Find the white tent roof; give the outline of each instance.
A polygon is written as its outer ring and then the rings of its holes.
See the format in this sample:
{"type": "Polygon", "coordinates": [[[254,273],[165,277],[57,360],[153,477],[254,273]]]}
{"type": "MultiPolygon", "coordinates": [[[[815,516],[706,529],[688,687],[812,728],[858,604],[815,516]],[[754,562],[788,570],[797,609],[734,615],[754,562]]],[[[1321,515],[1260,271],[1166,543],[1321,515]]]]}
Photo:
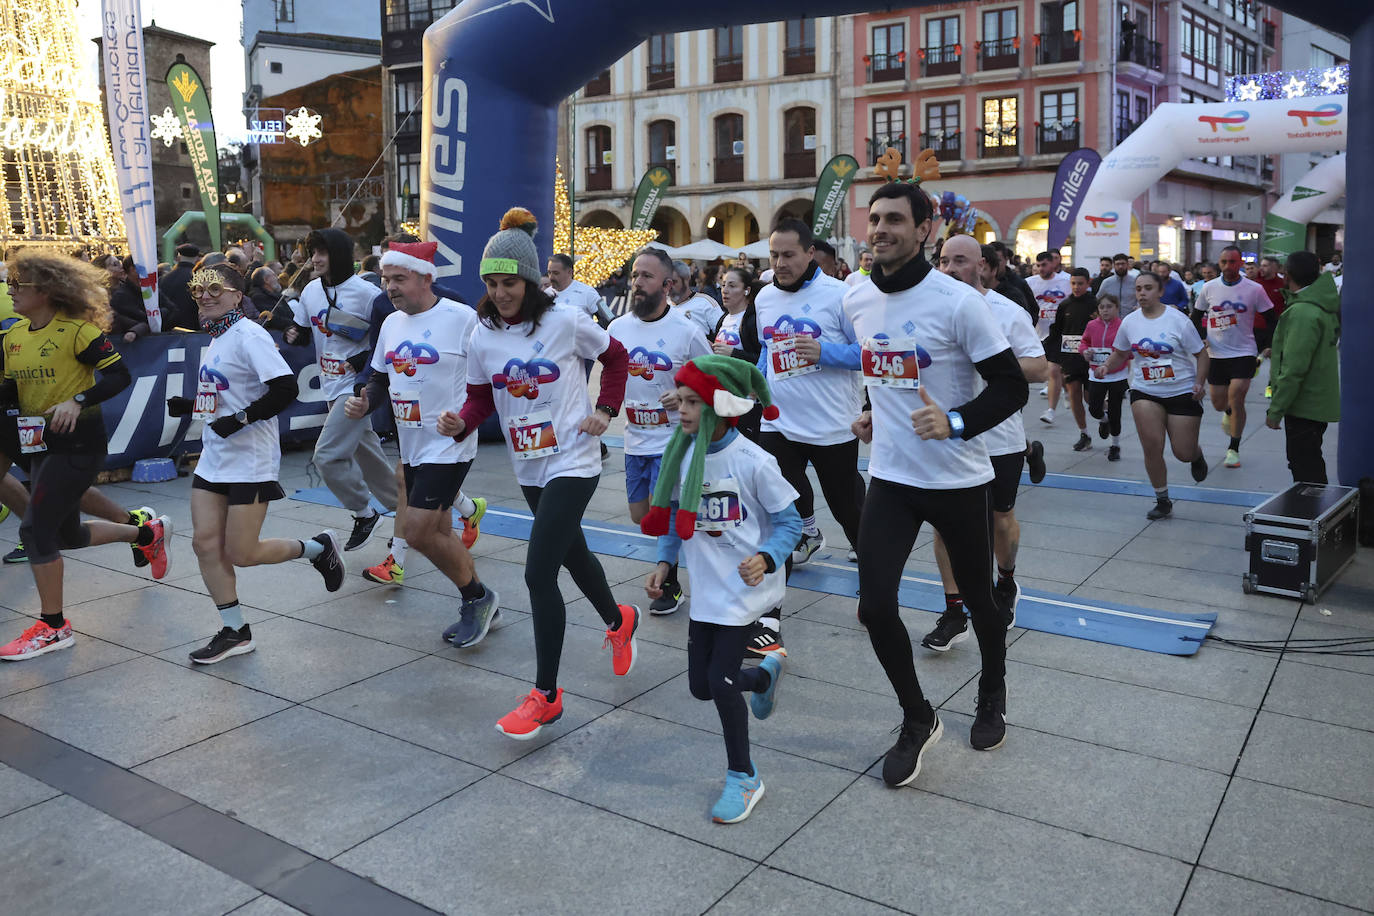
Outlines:
{"type": "Polygon", "coordinates": [[[746,257],[759,259],[769,257],[769,240],[765,237],[740,249],[744,253],[746,257]]]}
{"type": "Polygon", "coordinates": [[[708,239],[702,239],[676,249],[668,249],[668,253],[676,259],[703,260],[707,261],[722,258],[730,259],[736,257],[737,251],[722,244],[708,239]]]}

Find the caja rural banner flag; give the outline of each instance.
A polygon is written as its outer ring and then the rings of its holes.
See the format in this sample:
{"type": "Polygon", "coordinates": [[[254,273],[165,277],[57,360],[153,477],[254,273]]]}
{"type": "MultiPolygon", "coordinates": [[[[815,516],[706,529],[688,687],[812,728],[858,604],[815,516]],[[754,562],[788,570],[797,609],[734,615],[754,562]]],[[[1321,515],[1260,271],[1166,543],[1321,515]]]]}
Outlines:
{"type": "Polygon", "coordinates": [[[218,182],[218,157],[209,99],[202,80],[193,68],[184,62],[177,62],[168,69],[166,79],[173,104],[183,130],[183,134],[196,176],[212,248],[217,250],[221,248],[221,236],[218,182]]]}
{"type": "Polygon", "coordinates": [[[631,214],[631,230],[645,230],[649,228],[661,198],[673,184],[673,175],[666,168],[659,166],[648,169],[642,178],[637,189],[631,214]]]}
{"type": "Polygon", "coordinates": [[[849,188],[858,172],[859,163],[852,155],[841,154],[833,157],[821,171],[814,196],[812,226],[813,235],[823,240],[829,236],[841,209],[849,188]]]}
{"type": "Polygon", "coordinates": [[[102,0],[102,45],[107,115],[116,174],[130,255],[135,263],[149,325],[154,333],[161,331],[161,317],[157,287],[157,255],[149,119],[145,86],[145,57],[139,0],[102,0]]]}

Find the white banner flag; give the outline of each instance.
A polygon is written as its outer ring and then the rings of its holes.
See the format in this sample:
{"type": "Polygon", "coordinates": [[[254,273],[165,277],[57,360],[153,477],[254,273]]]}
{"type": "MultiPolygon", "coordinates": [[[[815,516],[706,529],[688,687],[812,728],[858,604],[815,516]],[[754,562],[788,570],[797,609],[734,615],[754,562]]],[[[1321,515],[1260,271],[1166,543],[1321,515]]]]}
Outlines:
{"type": "Polygon", "coordinates": [[[110,136],[130,254],[135,264],[150,328],[155,334],[162,329],[157,287],[157,251],[152,176],[152,152],[146,90],[144,45],[139,0],[102,0],[103,66],[110,136]]]}

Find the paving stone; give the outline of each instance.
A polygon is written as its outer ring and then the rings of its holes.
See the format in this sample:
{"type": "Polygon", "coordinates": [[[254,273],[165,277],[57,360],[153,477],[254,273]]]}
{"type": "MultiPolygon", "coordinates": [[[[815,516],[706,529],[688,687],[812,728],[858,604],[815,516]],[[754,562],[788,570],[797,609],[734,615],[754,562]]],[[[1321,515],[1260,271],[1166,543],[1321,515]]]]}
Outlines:
{"type": "Polygon", "coordinates": [[[1244,526],[1242,520],[1238,518],[1232,523],[1204,522],[1172,517],[1167,526],[1147,525],[1135,538],[1139,540],[1160,540],[1174,542],[1186,548],[1204,546],[1243,549],[1244,541],[1244,526]]]}
{"type": "Polygon", "coordinates": [[[1246,567],[1238,567],[1232,572],[1207,572],[1178,568],[1163,569],[1152,563],[1136,561],[1128,557],[1110,559],[1083,584],[1112,590],[1119,596],[1117,600],[1130,604],[1155,603],[1149,599],[1169,599],[1186,608],[1194,602],[1270,614],[1288,614],[1290,621],[1295,610],[1294,603],[1272,596],[1243,594],[1240,585],[1240,578],[1246,567]]]}
{"type": "Polygon", "coordinates": [[[312,854],[328,859],[481,777],[482,770],[309,709],[293,708],[228,734],[189,747],[138,768],[139,773],[312,854]]]}
{"type": "MultiPolygon", "coordinates": [[[[1330,617],[1322,616],[1314,609],[1305,607],[1292,633],[1295,643],[1299,640],[1320,640],[1357,639],[1369,641],[1349,648],[1368,648],[1374,644],[1374,614],[1334,614],[1330,617]]],[[[1345,656],[1330,654],[1301,653],[1290,653],[1284,657],[1289,661],[1323,667],[1338,668],[1350,671],[1374,675],[1374,655],[1356,656],[1345,656]]]]}
{"type": "MultiPolygon", "coordinates": [[[[1243,528],[1225,527],[1232,532],[1232,542],[1226,546],[1195,542],[1188,537],[1188,533],[1173,534],[1172,530],[1166,532],[1159,530],[1154,537],[1136,537],[1117,555],[1131,561],[1148,563],[1156,566],[1195,570],[1204,572],[1238,576],[1248,569],[1248,555],[1243,548],[1243,528]],[[1164,534],[1173,535],[1166,538],[1164,534]]],[[[1224,527],[1200,522],[1185,522],[1191,526],[1224,527]]]]}
{"type": "Polygon", "coordinates": [[[1193,876],[1178,912],[1179,916],[1212,916],[1223,913],[1234,913],[1256,916],[1354,916],[1358,911],[1314,898],[1200,867],[1193,876]]]}
{"type": "Polygon", "coordinates": [[[1291,662],[1281,661],[1264,704],[1265,710],[1374,732],[1374,705],[1368,701],[1374,693],[1374,678],[1366,674],[1291,662]]]}
{"type": "MultiPolygon", "coordinates": [[[[361,568],[355,566],[350,554],[345,559],[347,572],[340,590],[333,593],[327,592],[319,574],[302,558],[279,564],[254,567],[249,570],[238,570],[237,589],[240,603],[285,614],[324,602],[332,601],[348,595],[383,588],[359,576],[361,568]]],[[[178,578],[173,582],[177,587],[208,596],[208,591],[196,571],[190,576],[178,578]]]]}
{"type": "Polygon", "coordinates": [[[302,912],[283,903],[270,896],[264,894],[233,911],[228,916],[305,916],[302,912]]]}
{"type": "Polygon", "coordinates": [[[164,913],[213,916],[227,912],[258,895],[254,889],[74,799],[62,796],[12,814],[0,821],[0,885],[7,886],[12,905],[26,916],[65,916],[76,913],[98,913],[113,916],[146,916],[164,913]]]}
{"type": "Polygon", "coordinates": [[[1361,909],[1374,909],[1374,873],[1369,867],[1369,850],[1374,847],[1374,810],[1290,789],[1270,786],[1239,778],[1232,780],[1199,863],[1235,875],[1361,909]]]}
{"type": "MultiPolygon", "coordinates": [[[[214,603],[208,596],[173,585],[157,585],[124,594],[114,601],[97,599],[69,607],[67,614],[78,633],[88,633],[101,639],[138,652],[152,654],[197,641],[203,645],[222,625],[214,603]]],[[[245,622],[255,626],[274,615],[263,609],[242,605],[245,622]]]]}
{"type": "MultiPolygon", "coordinates": [[[[402,586],[386,587],[312,606],[292,613],[292,617],[385,643],[402,646],[422,652],[452,652],[452,647],[441,639],[443,631],[458,619],[461,603],[457,597],[402,586]]],[[[492,625],[489,636],[528,616],[506,606],[506,593],[498,590],[498,603],[502,614],[492,625]]]]}
{"type": "Polygon", "coordinates": [[[1374,732],[1264,712],[1259,715],[1236,773],[1258,781],[1275,784],[1374,808],[1374,780],[1371,776],[1371,762],[1374,758],[1374,732]]]}
{"type": "MultiPolygon", "coordinates": [[[[0,696],[8,696],[123,662],[137,657],[137,653],[87,635],[83,623],[94,615],[87,614],[72,619],[77,632],[72,645],[68,648],[48,653],[40,657],[23,661],[7,663],[0,669],[0,696]]],[[[0,645],[18,638],[36,619],[26,616],[14,616],[0,621],[0,645]]]]}
{"type": "MultiPolygon", "coordinates": [[[[528,613],[530,609],[528,590],[524,580],[525,569],[523,565],[488,557],[478,559],[475,566],[477,578],[497,590],[500,596],[500,606],[528,613]]],[[[448,577],[437,571],[413,577],[407,574],[404,588],[426,591],[448,597],[456,602],[461,600],[460,590],[448,577]]],[[[565,601],[570,597],[565,591],[565,601]]]]}
{"type": "MultiPolygon", "coordinates": [[[[109,601],[112,597],[153,585],[152,577],[142,577],[133,573],[117,572],[79,560],[80,551],[72,551],[64,559],[63,606],[68,607],[98,598],[109,601]]],[[[26,614],[38,615],[41,606],[28,563],[0,566],[0,604],[9,609],[26,614]]]]}
{"type": "Polygon", "coordinates": [[[891,908],[767,867],[759,867],[708,911],[713,916],[756,916],[761,910],[761,901],[773,901],[780,908],[799,913],[823,913],[829,916],[878,916],[900,912],[891,908]]]}
{"type": "MultiPolygon", "coordinates": [[[[285,701],[151,657],[141,657],[0,700],[0,713],[122,766],[132,766],[283,709],[285,701]]],[[[44,658],[22,664],[42,664],[44,658]]]]}
{"type": "Polygon", "coordinates": [[[61,794],[58,790],[7,766],[0,765],[0,818],[17,811],[61,794]]]}

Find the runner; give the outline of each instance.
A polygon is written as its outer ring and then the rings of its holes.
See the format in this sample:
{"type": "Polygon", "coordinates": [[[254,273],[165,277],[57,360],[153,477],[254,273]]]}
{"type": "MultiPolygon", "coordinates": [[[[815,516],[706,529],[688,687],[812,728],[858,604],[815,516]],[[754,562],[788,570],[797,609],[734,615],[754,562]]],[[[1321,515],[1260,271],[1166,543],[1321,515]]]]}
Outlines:
{"type": "Polygon", "coordinates": [[[188,655],[197,664],[211,664],[256,650],[250,627],[244,620],[237,596],[235,568],[277,564],[304,557],[319,571],[329,592],[338,591],[346,572],[336,535],[327,529],[308,541],[260,538],[269,502],[285,497],[279,481],[281,451],[277,415],[297,399],[297,380],[268,332],[252,320],[245,320],[239,304],[243,296],[242,276],[225,262],[195,272],[189,289],[199,304],[200,327],[213,338],[202,353],[195,398],[169,398],[168,411],[171,416],[192,416],[203,421],[201,455],[192,481],[191,504],[194,546],[203,580],[224,624],[207,645],[188,655]]]}
{"type": "Polygon", "coordinates": [[[1166,434],[1175,457],[1189,464],[1194,481],[1204,481],[1209,469],[1198,442],[1208,357],[1192,323],[1179,311],[1160,302],[1162,284],[1156,275],[1143,271],[1136,278],[1136,298],[1139,308],[1122,320],[1113,342],[1113,353],[1094,373],[1101,380],[1119,371],[1130,359],[1130,399],[1134,421],[1144,455],[1145,468],[1156,495],[1156,504],[1146,515],[1151,521],[1168,517],[1172,510],[1163,451],[1166,434]]]}
{"type": "Polygon", "coordinates": [[[62,255],[21,249],[9,263],[8,282],[18,319],[0,336],[0,405],[4,434],[0,438],[0,475],[8,471],[13,457],[32,480],[32,492],[19,527],[41,604],[40,619],[0,650],[2,661],[24,660],[70,646],[74,640],[71,622],[63,616],[63,551],[117,542],[136,544],[148,560],[155,579],[165,578],[171,558],[165,544],[173,529],[165,516],[136,525],[81,520],[79,503],[101,469],[107,451],[101,404],[128,387],[132,377],[106,334],[112,322],[104,271],[62,255]]]}
{"type": "Polygon", "coordinates": [[[1110,295],[1117,299],[1122,319],[1138,308],[1135,298],[1135,277],[1138,273],[1131,266],[1130,258],[1123,252],[1113,255],[1113,275],[1104,278],[1098,287],[1097,293],[1098,297],[1110,295]]]}
{"type": "MultiPolygon", "coordinates": [[[[1036,272],[1025,280],[1031,290],[1038,310],[1037,330],[1043,342],[1048,338],[1060,303],[1070,295],[1069,275],[1056,271],[1053,259],[1049,251],[1038,253],[1036,260],[1036,272]]],[[[1059,353],[1046,344],[1046,355],[1050,362],[1049,381],[1039,392],[1049,398],[1048,408],[1040,417],[1042,422],[1052,425],[1063,386],[1063,373],[1058,362],[1059,353]]]]}
{"type": "MultiPolygon", "coordinates": [[[[83,493],[80,500],[80,510],[82,514],[96,517],[117,524],[138,527],[157,517],[156,511],[146,506],[135,509],[124,509],[93,485],[83,493]]],[[[22,518],[29,503],[29,493],[24,484],[11,474],[4,474],[0,479],[0,522],[11,510],[17,518],[22,518]]],[[[22,542],[2,558],[5,564],[15,564],[28,562],[28,553],[22,542]]],[[[140,568],[148,566],[149,562],[143,550],[136,543],[131,545],[135,566],[140,568]]],[[[17,445],[9,449],[19,455],[17,445]]],[[[6,452],[6,448],[0,445],[0,453],[6,452]]],[[[14,431],[10,430],[11,440],[14,431]]]]}
{"type": "Polygon", "coordinates": [[[1070,296],[1061,303],[1057,311],[1046,346],[1047,350],[1054,349],[1073,418],[1080,432],[1079,438],[1072,448],[1076,451],[1090,450],[1092,441],[1086,430],[1086,416],[1084,406],[1083,387],[1088,377],[1088,364],[1079,351],[1083,332],[1097,312],[1097,302],[1091,291],[1091,278],[1086,268],[1075,268],[1070,275],[1070,296]]]}
{"type": "Polygon", "coordinates": [[[585,312],[595,321],[599,321],[601,317],[602,301],[600,294],[592,287],[574,278],[574,262],[567,254],[555,253],[549,258],[547,269],[550,285],[551,294],[556,304],[573,306],[585,312]]]}
{"type": "Polygon", "coordinates": [[[394,466],[382,452],[380,442],[369,423],[347,419],[343,407],[359,382],[357,374],[367,366],[369,357],[369,320],[378,288],[353,272],[353,241],[337,228],[312,231],[305,242],[316,275],[292,306],[294,324],[282,333],[285,343],[304,346],[314,339],[320,368],[321,390],[330,410],[315,444],[314,463],[329,490],[353,516],[353,528],[344,550],[351,551],[363,547],[382,517],[369,501],[372,496],[389,512],[398,506],[394,466]]]}
{"type": "Polygon", "coordinates": [[[1027,385],[1015,356],[983,298],[965,284],[931,269],[922,249],[931,232],[932,204],[924,192],[907,182],[893,182],[878,188],[870,199],[868,239],[876,257],[871,284],[863,284],[845,297],[844,307],[863,346],[864,374],[873,408],[854,423],[856,433],[872,439],[870,496],[863,505],[859,558],[859,616],[904,711],[897,741],[884,757],[883,778],[891,786],[907,785],[919,774],[922,754],[942,736],[942,723],[920,689],[909,636],[898,612],[898,591],[903,569],[923,522],[931,521],[944,540],[979,642],[982,664],[970,742],[979,751],[997,748],[1005,741],[1005,616],[993,593],[990,483],[994,476],[984,441],[975,438],[1019,411],[1026,403],[1027,385]]]}
{"type": "MultiPolygon", "coordinates": [[[[999,273],[1005,265],[1004,252],[998,243],[989,243],[981,246],[982,259],[977,272],[984,294],[994,293],[1022,310],[1023,318],[1033,330],[1038,320],[1037,316],[1023,306],[1019,298],[1007,294],[1016,292],[1016,287],[1006,285],[1004,276],[999,273]]],[[[1044,446],[1039,440],[1031,440],[1025,450],[1025,462],[1030,483],[1039,485],[1048,471],[1044,461],[1044,446]]],[[[1044,374],[1033,381],[1044,381],[1048,374],[1048,360],[1044,374]]],[[[1008,334],[1008,339],[1013,340],[1012,335],[1008,334]]],[[[1021,427],[1024,435],[1024,422],[1021,427]]],[[[1023,363],[1023,374],[1026,367],[1023,363]]]]}
{"type": "MultiPolygon", "coordinates": [[[[644,248],[632,261],[630,311],[610,323],[609,332],[629,353],[629,373],[625,393],[626,422],[624,444],[627,497],[631,521],[638,524],[649,510],[649,502],[658,478],[663,452],[678,425],[678,390],[672,376],[693,358],[710,352],[706,338],[696,332],[697,324],[682,310],[669,308],[668,292],[673,275],[672,260],[660,249],[644,248]]],[[[677,611],[683,596],[675,565],[663,583],[662,594],[649,605],[650,614],[665,615],[677,611]]]]}
{"type": "Polygon", "coordinates": [[[1212,406],[1223,413],[1221,428],[1231,439],[1222,465],[1236,469],[1241,464],[1239,452],[1247,418],[1245,400],[1257,368],[1256,315],[1274,308],[1261,284],[1241,275],[1241,252],[1236,246],[1226,246],[1219,257],[1221,276],[1205,284],[1198,303],[1207,320],[1207,346],[1210,364],[1206,377],[1210,387],[1212,406]]]}
{"type": "Polygon", "coordinates": [[[467,399],[458,415],[441,413],[437,431],[464,440],[494,411],[499,413],[518,482],[534,515],[526,557],[525,580],[529,589],[537,663],[535,686],[517,708],[497,722],[497,730],[515,739],[530,739],[562,715],[562,689],[556,686],[567,614],[558,583],[558,566],[565,568],[607,626],[605,644],[611,648],[613,673],[628,676],[635,662],[639,608],[615,603],[599,560],[589,551],[581,530],[582,515],[597,486],[601,467],[596,443],[620,408],[627,376],[628,355],[622,346],[578,309],[555,305],[538,286],[540,262],[532,239],[537,225],[531,212],[516,207],[504,214],[500,230],[488,241],[479,268],[488,292],[477,305],[478,323],[469,346],[467,399]],[[590,405],[581,362],[586,357],[602,362],[601,389],[595,409],[590,405]]]}
{"type": "Polygon", "coordinates": [[[384,287],[397,309],[383,324],[372,359],[372,373],[367,388],[347,401],[344,412],[350,420],[360,420],[376,407],[389,402],[397,424],[403,468],[401,496],[406,508],[396,523],[402,536],[459,588],[462,599],[459,621],[443,632],[444,639],[461,648],[479,644],[499,615],[498,594],[476,578],[472,556],[452,527],[452,508],[477,452],[477,439],[471,436],[462,444],[436,431],[440,414],[463,406],[469,342],[477,320],[474,310],[434,294],[436,242],[422,243],[393,243],[381,260],[384,287]]]}
{"type": "Polygon", "coordinates": [[[845,279],[846,284],[850,286],[854,286],[859,284],[870,277],[873,260],[872,252],[865,248],[860,249],[858,269],[848,275],[845,279]]]}
{"type": "Polygon", "coordinates": [[[706,293],[693,290],[691,283],[691,268],[682,261],[673,261],[674,270],[670,295],[673,301],[673,307],[695,322],[709,341],[723,314],[720,304],[706,293]]]}
{"type": "MultiPolygon", "coordinates": [[[[716,355],[729,356],[757,365],[762,349],[758,334],[755,300],[757,293],[765,285],[755,279],[752,271],[743,267],[733,267],[726,271],[721,285],[722,301],[725,311],[715,333],[712,349],[716,355]]],[[[755,408],[740,418],[736,427],[745,437],[756,443],[760,437],[761,409],[757,404],[755,408]]]]}
{"type": "Polygon", "coordinates": [[[1128,386],[1128,369],[1122,368],[1110,374],[1106,373],[1104,367],[1111,354],[1112,345],[1120,326],[1119,305],[1114,296],[1104,295],[1098,301],[1098,315],[1088,323],[1080,343],[1080,352],[1087,360],[1092,369],[1086,386],[1088,411],[1093,418],[1099,420],[1098,437],[1111,440],[1107,455],[1108,461],[1119,461],[1121,456],[1119,439],[1121,431],[1122,405],[1128,386]]]}

